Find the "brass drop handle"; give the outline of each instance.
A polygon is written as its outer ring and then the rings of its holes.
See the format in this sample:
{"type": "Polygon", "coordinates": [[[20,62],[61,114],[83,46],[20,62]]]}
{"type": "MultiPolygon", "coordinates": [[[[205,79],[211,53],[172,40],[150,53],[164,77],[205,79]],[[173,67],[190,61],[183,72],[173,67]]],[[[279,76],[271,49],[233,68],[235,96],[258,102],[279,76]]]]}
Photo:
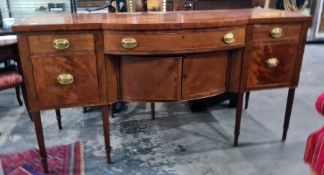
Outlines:
{"type": "Polygon", "coordinates": [[[122,38],[121,42],[121,46],[126,49],[132,49],[138,46],[137,40],[135,38],[129,37],[124,37],[126,38],[122,38]]]}
{"type": "Polygon", "coordinates": [[[267,62],[267,66],[270,68],[276,68],[279,64],[279,60],[276,58],[269,58],[268,60],[267,58],[266,64],[267,62]]]}
{"type": "Polygon", "coordinates": [[[282,36],[283,38],[283,32],[282,28],[278,27],[276,27],[272,29],[270,33],[272,37],[272,38],[277,39],[281,38],[282,36]]]}
{"type": "Polygon", "coordinates": [[[70,46],[70,41],[68,39],[60,38],[56,38],[58,39],[54,39],[52,43],[53,47],[58,50],[64,50],[69,48],[70,46]]]}
{"type": "Polygon", "coordinates": [[[64,85],[69,85],[73,83],[74,82],[74,78],[72,74],[67,73],[63,73],[63,74],[58,75],[57,80],[59,84],[64,85]]]}
{"type": "Polygon", "coordinates": [[[236,37],[234,33],[230,32],[224,35],[224,42],[227,44],[232,44],[236,42],[236,37]]]}

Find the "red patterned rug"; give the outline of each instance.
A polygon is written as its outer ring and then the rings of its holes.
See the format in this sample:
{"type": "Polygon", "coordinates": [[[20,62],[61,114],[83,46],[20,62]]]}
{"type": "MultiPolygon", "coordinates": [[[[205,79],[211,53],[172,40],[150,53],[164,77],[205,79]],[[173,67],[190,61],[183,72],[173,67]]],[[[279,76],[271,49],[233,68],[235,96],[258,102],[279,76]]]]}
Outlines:
{"type": "MultiPolygon", "coordinates": [[[[61,175],[84,175],[84,165],[83,144],[79,141],[73,144],[56,146],[57,147],[51,147],[47,149],[48,163],[50,174],[61,175]]],[[[45,174],[43,170],[38,150],[35,148],[21,152],[17,153],[11,153],[0,155],[0,175],[1,173],[1,165],[4,175],[41,175],[45,174]]]]}

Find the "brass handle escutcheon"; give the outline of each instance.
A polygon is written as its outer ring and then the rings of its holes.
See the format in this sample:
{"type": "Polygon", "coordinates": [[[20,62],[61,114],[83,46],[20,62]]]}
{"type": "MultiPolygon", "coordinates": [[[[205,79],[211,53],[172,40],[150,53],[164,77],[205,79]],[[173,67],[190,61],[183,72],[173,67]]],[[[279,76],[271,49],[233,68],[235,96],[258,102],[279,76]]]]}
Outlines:
{"type": "Polygon", "coordinates": [[[272,29],[270,33],[272,37],[273,38],[278,39],[282,37],[283,37],[283,32],[282,28],[276,27],[272,29]]]}
{"type": "Polygon", "coordinates": [[[236,42],[236,37],[234,33],[230,32],[224,35],[224,42],[227,44],[231,44],[236,42]]]}
{"type": "Polygon", "coordinates": [[[266,62],[268,67],[271,68],[276,68],[279,64],[279,60],[276,58],[269,58],[266,62]]]}
{"type": "Polygon", "coordinates": [[[128,37],[126,37],[122,39],[121,42],[121,46],[124,48],[128,49],[132,49],[136,47],[137,47],[138,44],[136,39],[134,38],[128,37]]]}
{"type": "Polygon", "coordinates": [[[59,39],[54,39],[52,44],[55,49],[60,50],[64,50],[69,48],[70,47],[70,43],[68,39],[61,38],[59,39]]]}
{"type": "Polygon", "coordinates": [[[73,83],[74,82],[74,78],[72,74],[67,73],[63,73],[63,74],[58,75],[57,80],[59,84],[64,85],[69,85],[73,83]]]}

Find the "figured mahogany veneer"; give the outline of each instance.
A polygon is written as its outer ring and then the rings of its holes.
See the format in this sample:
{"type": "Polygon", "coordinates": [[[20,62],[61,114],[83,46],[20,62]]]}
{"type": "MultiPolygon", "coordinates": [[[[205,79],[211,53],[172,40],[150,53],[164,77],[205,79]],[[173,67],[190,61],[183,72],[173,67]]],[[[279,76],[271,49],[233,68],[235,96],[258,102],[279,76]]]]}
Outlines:
{"type": "Polygon", "coordinates": [[[238,144],[240,129],[243,99],[243,94],[250,91],[283,87],[289,88],[282,140],[286,140],[295,89],[298,84],[307,30],[312,18],[293,13],[276,10],[252,9],[242,9],[240,10],[223,10],[153,13],[53,15],[50,21],[45,17],[28,19],[14,26],[13,30],[18,33],[20,56],[29,107],[29,111],[32,115],[34,122],[44,168],[47,172],[46,153],[39,110],[81,106],[102,106],[104,136],[107,161],[111,162],[110,154],[111,150],[109,135],[109,113],[110,105],[118,101],[150,102],[153,110],[155,102],[162,102],[192,100],[213,96],[226,92],[238,93],[234,137],[234,145],[238,144]]]}
{"type": "Polygon", "coordinates": [[[217,50],[237,48],[244,46],[245,36],[245,27],[237,27],[233,28],[226,28],[198,30],[181,30],[173,31],[135,32],[104,32],[105,52],[111,54],[128,55],[169,54],[189,53],[213,51],[217,50]],[[125,37],[129,37],[137,39],[138,46],[132,49],[128,49],[121,47],[120,41],[125,37]],[[224,35],[230,32],[234,33],[236,36],[236,42],[231,44],[224,43],[224,35]]]}

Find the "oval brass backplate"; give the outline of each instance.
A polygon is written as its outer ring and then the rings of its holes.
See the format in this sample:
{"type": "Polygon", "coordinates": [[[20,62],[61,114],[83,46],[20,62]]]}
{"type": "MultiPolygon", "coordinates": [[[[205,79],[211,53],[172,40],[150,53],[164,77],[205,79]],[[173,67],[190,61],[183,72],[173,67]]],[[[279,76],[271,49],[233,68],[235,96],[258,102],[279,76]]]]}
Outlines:
{"type": "Polygon", "coordinates": [[[54,39],[52,44],[55,49],[60,50],[64,50],[69,48],[70,47],[70,43],[68,39],[60,38],[56,38],[58,39],[54,39]]]}
{"type": "Polygon", "coordinates": [[[137,47],[138,44],[136,39],[134,38],[128,37],[126,37],[121,40],[121,45],[123,48],[130,49],[137,47]]]}
{"type": "Polygon", "coordinates": [[[272,29],[270,33],[272,37],[273,38],[278,39],[283,37],[283,32],[282,28],[278,27],[276,27],[272,29]]]}
{"type": "Polygon", "coordinates": [[[72,74],[67,73],[63,73],[63,74],[58,75],[57,80],[59,84],[64,85],[69,85],[73,83],[74,82],[74,78],[72,74]]]}
{"type": "Polygon", "coordinates": [[[276,68],[279,64],[279,60],[276,58],[269,58],[266,62],[268,67],[271,68],[276,68]]]}
{"type": "Polygon", "coordinates": [[[230,32],[224,35],[224,42],[227,44],[232,44],[236,42],[236,37],[234,33],[230,32]]]}

